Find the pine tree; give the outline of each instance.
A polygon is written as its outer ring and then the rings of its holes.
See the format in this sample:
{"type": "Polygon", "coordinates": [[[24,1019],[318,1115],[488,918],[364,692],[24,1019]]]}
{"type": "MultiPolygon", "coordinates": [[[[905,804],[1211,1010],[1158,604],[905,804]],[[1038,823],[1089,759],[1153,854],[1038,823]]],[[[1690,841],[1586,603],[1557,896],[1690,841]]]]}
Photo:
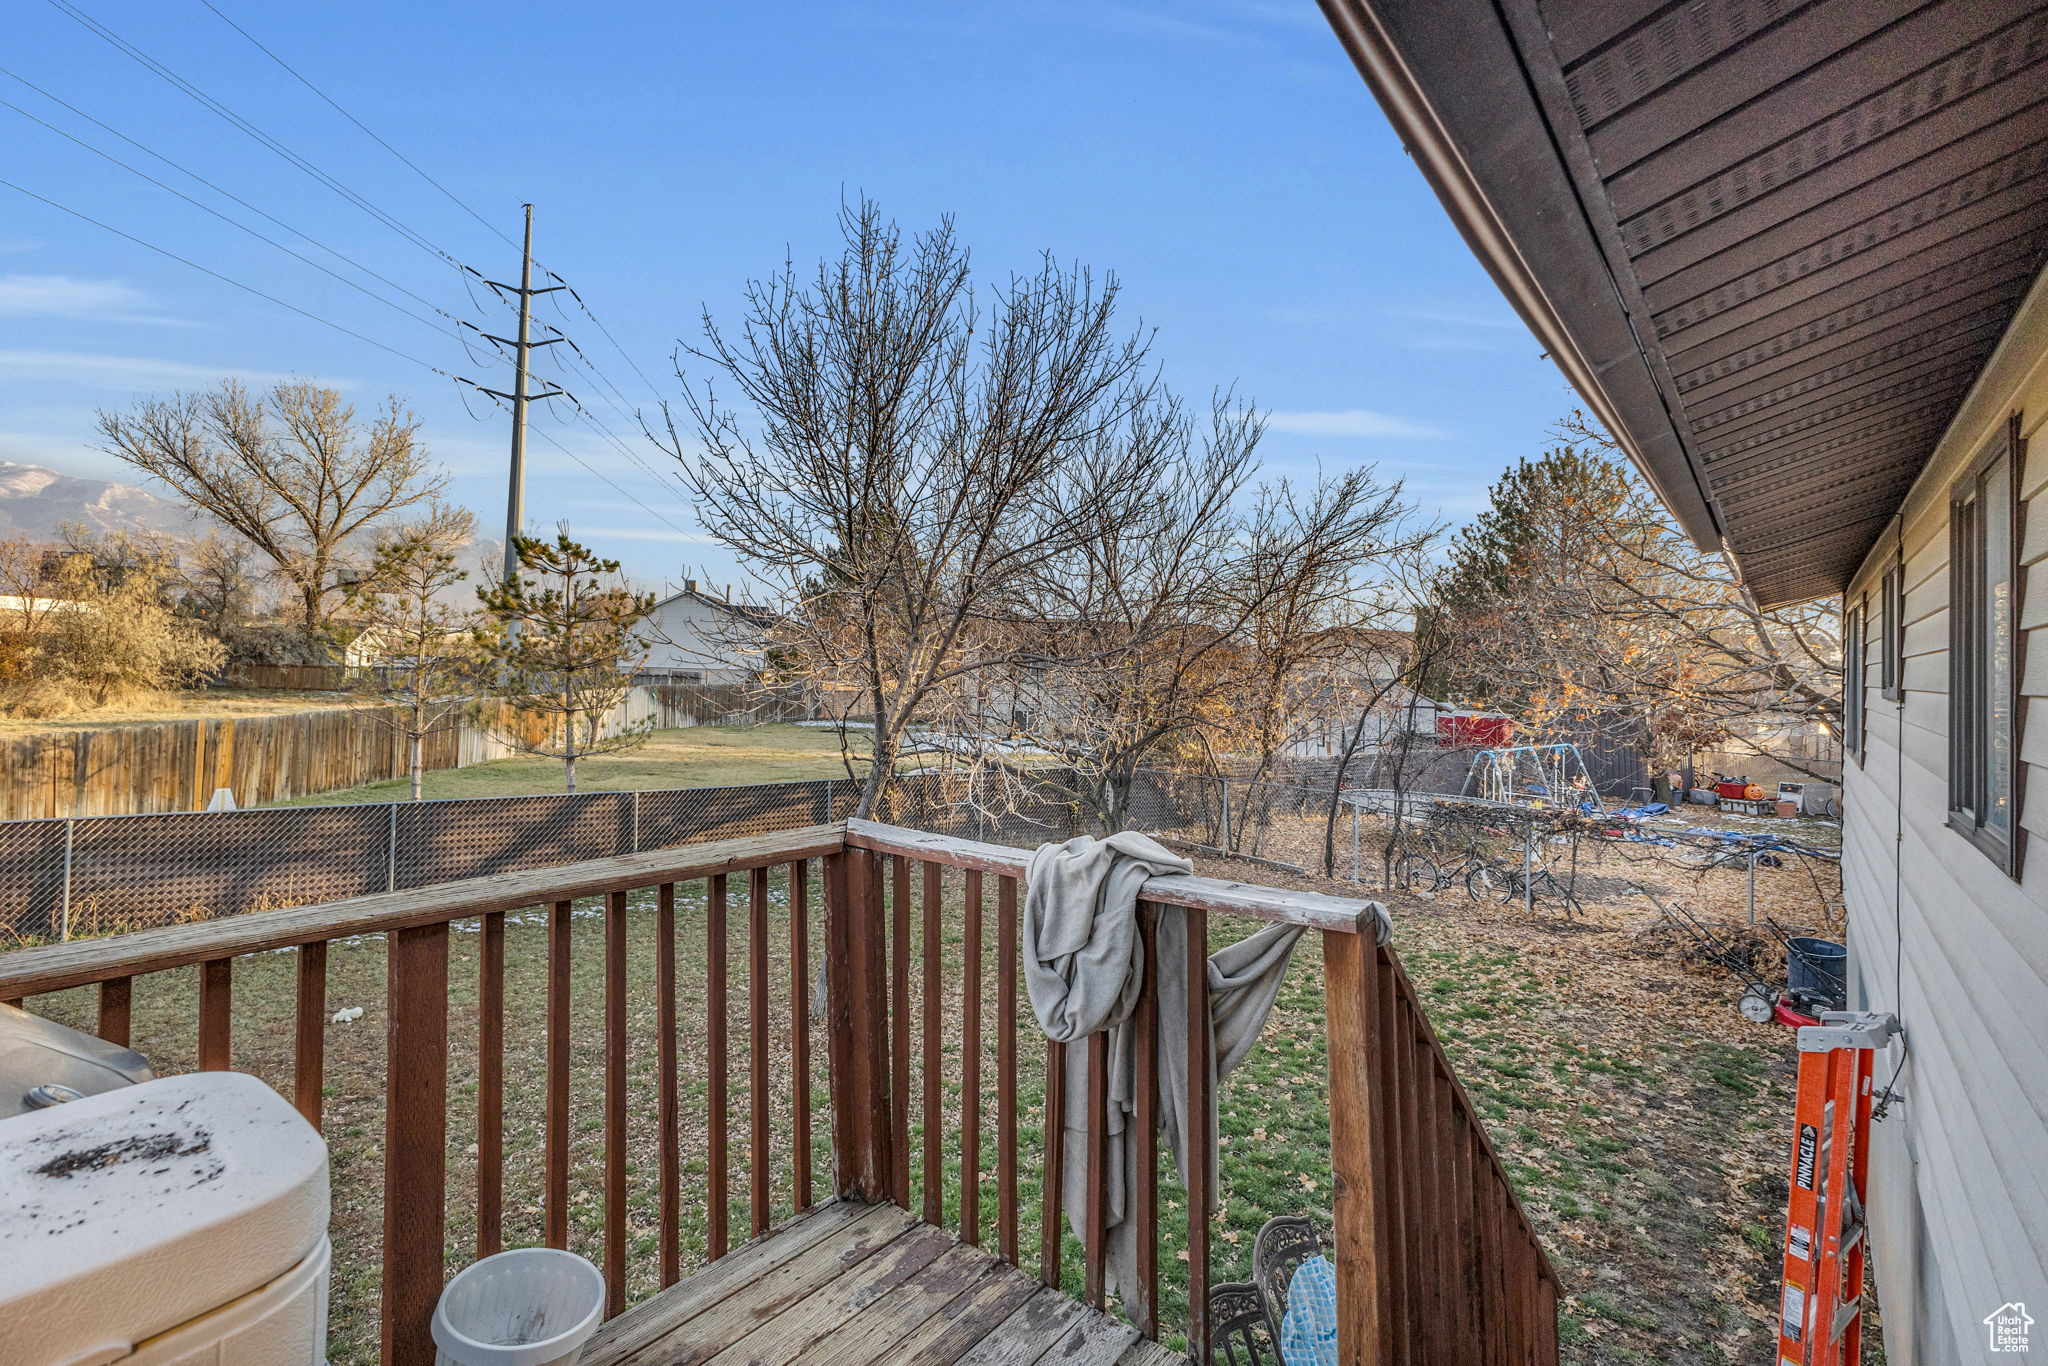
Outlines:
{"type": "Polygon", "coordinates": [[[619,562],[597,556],[561,531],[552,543],[518,536],[513,545],[520,571],[508,584],[478,591],[492,625],[478,635],[488,670],[495,675],[497,692],[516,714],[538,724],[514,729],[505,738],[520,751],[563,760],[566,791],[575,792],[577,760],[590,755],[624,751],[645,742],[650,724],[612,724],[645,655],[632,630],[653,609],[653,596],[631,592],[619,577],[619,562]]]}

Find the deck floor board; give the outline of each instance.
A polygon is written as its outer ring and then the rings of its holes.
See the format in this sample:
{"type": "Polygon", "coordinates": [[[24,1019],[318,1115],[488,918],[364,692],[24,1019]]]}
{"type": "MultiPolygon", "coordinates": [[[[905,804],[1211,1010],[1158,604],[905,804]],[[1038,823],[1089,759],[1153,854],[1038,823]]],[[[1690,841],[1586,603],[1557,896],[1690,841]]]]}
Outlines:
{"type": "Polygon", "coordinates": [[[1139,1337],[1129,1326],[1039,1285],[1035,1279],[888,1204],[868,1207],[832,1200],[788,1221],[606,1324],[583,1351],[582,1366],[879,1366],[883,1362],[936,1366],[1052,1366],[1164,1366],[1184,1359],[1139,1337]]]}

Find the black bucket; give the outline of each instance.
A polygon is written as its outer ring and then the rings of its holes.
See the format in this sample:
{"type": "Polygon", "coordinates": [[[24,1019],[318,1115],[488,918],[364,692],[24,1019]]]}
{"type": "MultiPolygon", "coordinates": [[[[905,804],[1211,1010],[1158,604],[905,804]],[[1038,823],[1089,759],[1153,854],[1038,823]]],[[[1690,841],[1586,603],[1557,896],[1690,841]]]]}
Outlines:
{"type": "Polygon", "coordinates": [[[1793,992],[1807,992],[1832,1004],[1832,1008],[1839,1009],[1846,1007],[1846,947],[1840,943],[1812,937],[1795,937],[1788,940],[1788,987],[1793,992]]]}

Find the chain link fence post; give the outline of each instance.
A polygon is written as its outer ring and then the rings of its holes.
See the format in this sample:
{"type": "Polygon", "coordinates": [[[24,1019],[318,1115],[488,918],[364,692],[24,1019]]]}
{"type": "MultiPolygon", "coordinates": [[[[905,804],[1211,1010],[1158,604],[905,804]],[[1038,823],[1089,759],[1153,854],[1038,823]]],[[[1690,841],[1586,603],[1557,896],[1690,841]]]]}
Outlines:
{"type": "Polygon", "coordinates": [[[1362,882],[1360,835],[1360,814],[1358,806],[1353,802],[1350,815],[1352,854],[1352,876],[1355,883],[1362,882]]]}
{"type": "Polygon", "coordinates": [[[631,842],[630,853],[640,853],[640,826],[641,806],[639,789],[631,792],[631,842]]]}
{"type": "Polygon", "coordinates": [[[398,824],[399,808],[397,802],[389,804],[387,825],[386,854],[387,891],[396,890],[396,874],[398,854],[398,824]]]}
{"type": "Polygon", "coordinates": [[[73,863],[75,832],[75,820],[68,817],[65,821],[65,828],[59,924],[61,940],[68,941],[71,936],[70,916],[72,895],[73,863]]]}
{"type": "Polygon", "coordinates": [[[1232,848],[1231,837],[1231,803],[1230,780],[1225,777],[1219,779],[1221,795],[1221,811],[1219,848],[1227,855],[1232,848]]]}

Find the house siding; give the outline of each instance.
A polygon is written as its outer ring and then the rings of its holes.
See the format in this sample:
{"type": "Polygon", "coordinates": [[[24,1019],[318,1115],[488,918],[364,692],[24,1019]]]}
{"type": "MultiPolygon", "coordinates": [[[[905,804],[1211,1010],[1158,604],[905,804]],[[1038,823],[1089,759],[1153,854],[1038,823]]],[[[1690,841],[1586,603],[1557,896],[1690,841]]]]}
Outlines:
{"type": "Polygon", "coordinates": [[[726,685],[750,682],[759,672],[761,631],[730,611],[688,591],[657,602],[635,634],[648,653],[643,665],[648,671],[694,673],[700,683],[726,685]]]}
{"type": "Polygon", "coordinates": [[[1988,1360],[1983,1317],[2009,1301],[2048,1306],[2048,838],[2048,709],[2030,701],[2047,696],[2048,561],[2048,303],[2040,281],[1893,523],[1851,583],[1848,600],[1877,602],[1882,574],[1894,562],[1904,563],[1903,697],[1889,701],[1878,690],[1879,626],[1869,612],[1865,748],[1845,769],[1844,860],[1853,1007],[1896,1012],[1908,1040],[1878,1061],[1880,1085],[1898,1069],[1899,1104],[1873,1131],[1870,1206],[1872,1261],[1892,1366],[1936,1366],[1988,1360]],[[2029,843],[2015,879],[1948,825],[1949,488],[2016,412],[2027,444],[2020,482],[2024,520],[2021,546],[2019,755],[2016,793],[2029,843]]]}

